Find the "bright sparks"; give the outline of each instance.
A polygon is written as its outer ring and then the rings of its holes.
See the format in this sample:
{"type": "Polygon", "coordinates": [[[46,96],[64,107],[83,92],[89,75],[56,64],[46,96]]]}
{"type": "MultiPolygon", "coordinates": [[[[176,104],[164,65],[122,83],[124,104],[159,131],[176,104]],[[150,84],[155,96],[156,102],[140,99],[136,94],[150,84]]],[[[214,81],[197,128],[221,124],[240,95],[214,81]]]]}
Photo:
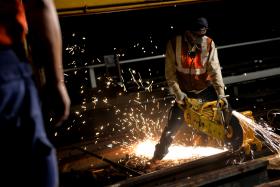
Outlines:
{"type": "Polygon", "coordinates": [[[265,127],[260,124],[257,123],[253,120],[236,111],[233,111],[232,114],[242,121],[258,135],[265,141],[265,143],[269,149],[274,152],[280,153],[280,143],[279,145],[280,140],[280,136],[277,134],[271,131],[271,129],[265,127]]]}
{"type": "MultiPolygon", "coordinates": [[[[226,151],[225,149],[220,149],[212,147],[195,147],[191,146],[175,145],[171,145],[169,148],[169,153],[162,159],[165,160],[173,160],[188,159],[199,158],[203,157],[217,154],[226,151]]],[[[135,155],[139,157],[145,157],[149,159],[153,157],[155,146],[157,142],[150,140],[146,140],[144,141],[139,143],[135,148],[135,155]]]]}

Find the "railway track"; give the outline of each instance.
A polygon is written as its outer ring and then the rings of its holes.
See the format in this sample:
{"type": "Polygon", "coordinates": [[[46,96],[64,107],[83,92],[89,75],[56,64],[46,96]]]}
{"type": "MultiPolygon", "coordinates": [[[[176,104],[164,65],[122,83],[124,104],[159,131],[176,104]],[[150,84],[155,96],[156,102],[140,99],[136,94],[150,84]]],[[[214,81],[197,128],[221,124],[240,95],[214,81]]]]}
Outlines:
{"type": "MultiPolygon", "coordinates": [[[[186,186],[253,186],[271,181],[271,178],[277,179],[277,176],[280,176],[278,170],[268,170],[269,158],[275,156],[272,152],[264,147],[262,151],[258,152],[255,152],[254,157],[245,155],[241,152],[232,152],[228,151],[188,162],[182,163],[178,165],[157,170],[149,171],[142,167],[136,167],[125,162],[118,162],[122,158],[127,157],[127,155],[121,155],[110,157],[110,155],[118,155],[114,153],[119,151],[117,147],[116,148],[97,153],[91,152],[91,150],[76,149],[76,155],[72,155],[75,159],[68,159],[68,163],[63,164],[68,166],[61,170],[61,179],[63,187],[74,186],[93,186],[122,187],[137,186],[154,187],[159,186],[163,187],[172,186],[170,187],[186,186]],[[87,165],[87,167],[82,167],[83,165],[87,165]]],[[[73,151],[73,148],[69,149],[73,151]]]]}
{"type": "Polygon", "coordinates": [[[118,182],[112,185],[107,185],[111,187],[121,186],[125,187],[132,186],[143,186],[147,187],[154,186],[172,186],[170,187],[188,186],[247,186],[245,187],[252,186],[266,182],[270,180],[268,175],[267,168],[269,163],[268,159],[263,158],[270,154],[268,150],[264,150],[263,152],[258,154],[258,158],[250,160],[248,158],[242,162],[240,159],[245,159],[239,152],[233,153],[228,151],[219,154],[206,157],[196,160],[178,165],[173,167],[160,170],[149,173],[118,182]]]}

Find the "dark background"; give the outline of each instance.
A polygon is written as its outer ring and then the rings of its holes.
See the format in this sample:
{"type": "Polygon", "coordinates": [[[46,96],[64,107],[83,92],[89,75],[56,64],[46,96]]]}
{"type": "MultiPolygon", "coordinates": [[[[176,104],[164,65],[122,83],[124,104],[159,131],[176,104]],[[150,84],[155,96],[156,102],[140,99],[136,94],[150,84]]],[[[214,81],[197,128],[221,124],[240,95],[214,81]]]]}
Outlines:
{"type": "MultiPolygon", "coordinates": [[[[102,77],[97,83],[97,88],[91,89],[88,71],[84,66],[103,64],[103,56],[110,54],[125,54],[118,57],[120,61],[164,54],[166,41],[172,36],[183,31],[187,27],[189,18],[203,16],[207,18],[209,22],[208,36],[213,38],[217,47],[239,43],[272,38],[280,36],[280,25],[277,15],[278,9],[275,1],[243,1],[219,1],[148,9],[123,12],[60,17],[60,21],[63,35],[65,79],[72,102],[72,113],[68,121],[58,129],[54,129],[59,135],[53,138],[57,145],[66,145],[96,138],[93,133],[96,125],[101,120],[107,121],[115,118],[103,111],[110,111],[112,105],[89,107],[79,112],[84,115],[78,118],[75,112],[83,106],[92,103],[94,97],[101,99],[105,97],[121,105],[127,105],[123,102],[119,102],[117,93],[123,90],[116,84],[112,84],[111,88],[106,88],[104,76],[107,70],[103,67],[95,69],[96,77],[102,77]],[[86,126],[76,125],[85,122],[86,126]]],[[[256,116],[267,119],[267,115],[270,110],[279,109],[279,76],[274,76],[228,85],[226,91],[230,96],[229,100],[234,108],[241,110],[253,110],[256,116]]],[[[279,41],[224,49],[218,51],[224,77],[234,75],[277,67],[279,58],[279,41]]],[[[143,80],[149,81],[153,80],[154,87],[153,92],[161,97],[169,96],[165,91],[163,95],[158,93],[161,88],[166,86],[164,76],[164,59],[157,59],[125,64],[121,65],[122,73],[127,90],[122,96],[128,96],[140,92],[146,92],[143,87],[139,88],[131,79],[130,68],[140,73],[143,80]]]]}

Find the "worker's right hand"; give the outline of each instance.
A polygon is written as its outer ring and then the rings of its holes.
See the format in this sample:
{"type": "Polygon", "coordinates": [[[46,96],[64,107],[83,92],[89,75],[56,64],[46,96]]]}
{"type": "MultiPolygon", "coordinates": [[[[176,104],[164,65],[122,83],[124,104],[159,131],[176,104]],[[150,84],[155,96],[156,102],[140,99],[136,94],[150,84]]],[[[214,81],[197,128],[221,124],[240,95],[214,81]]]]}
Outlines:
{"type": "Polygon", "coordinates": [[[185,105],[185,100],[187,97],[187,93],[186,95],[183,91],[178,98],[177,96],[175,100],[179,105],[185,105]]]}
{"type": "Polygon", "coordinates": [[[176,100],[176,102],[180,105],[184,105],[185,104],[184,100],[176,100]]]}
{"type": "Polygon", "coordinates": [[[63,81],[62,83],[58,84],[57,87],[57,95],[58,103],[55,105],[59,108],[54,108],[54,110],[57,110],[56,120],[56,126],[58,126],[62,124],[68,117],[70,112],[70,99],[65,85],[63,81]]]}

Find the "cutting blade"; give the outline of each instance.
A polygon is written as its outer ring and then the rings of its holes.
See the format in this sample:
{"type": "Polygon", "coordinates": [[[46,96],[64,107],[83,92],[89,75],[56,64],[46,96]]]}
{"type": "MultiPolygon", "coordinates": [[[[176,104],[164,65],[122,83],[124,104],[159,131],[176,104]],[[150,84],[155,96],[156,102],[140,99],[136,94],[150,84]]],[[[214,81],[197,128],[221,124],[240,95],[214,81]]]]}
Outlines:
{"type": "Polygon", "coordinates": [[[234,151],[240,150],[242,148],[243,140],[243,131],[242,126],[241,126],[239,121],[235,116],[230,114],[230,117],[228,122],[226,126],[225,127],[225,142],[226,146],[233,150],[234,151]]]}

